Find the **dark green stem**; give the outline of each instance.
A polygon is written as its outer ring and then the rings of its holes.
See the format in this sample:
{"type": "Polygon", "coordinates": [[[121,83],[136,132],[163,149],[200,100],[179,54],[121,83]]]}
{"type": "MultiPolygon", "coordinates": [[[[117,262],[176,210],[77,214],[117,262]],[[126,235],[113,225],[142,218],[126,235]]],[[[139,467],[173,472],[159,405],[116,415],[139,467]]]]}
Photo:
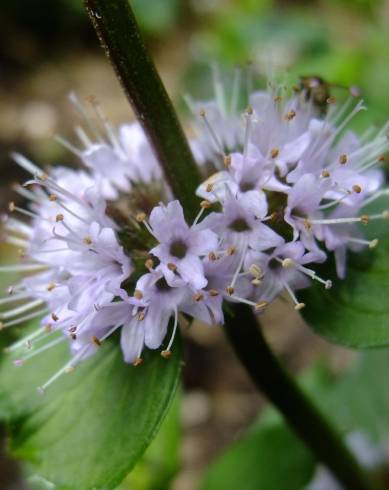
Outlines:
{"type": "MultiPolygon", "coordinates": [[[[147,53],[136,22],[127,0],[85,0],[85,5],[101,42],[145,131],[153,146],[174,194],[182,203],[188,218],[194,217],[198,210],[198,201],[194,193],[201,179],[186,139],[168,96],[152,62],[147,53]]],[[[243,305],[238,305],[233,310],[233,314],[227,314],[225,329],[231,344],[257,386],[279,410],[320,461],[326,465],[347,490],[368,490],[369,486],[358,464],[343,443],[339,436],[282,368],[268,346],[258,327],[251,309],[243,305]]]]}
{"type": "Polygon", "coordinates": [[[196,189],[200,181],[200,175],[187,141],[167,93],[156,70],[154,65],[147,52],[128,0],[85,0],[86,8],[101,43],[112,64],[129,100],[153,147],[174,195],[180,199],[188,219],[192,220],[199,210],[199,201],[195,194],[196,189]]]}
{"type": "Polygon", "coordinates": [[[346,490],[367,490],[371,488],[357,461],[345,445],[340,436],[317,409],[306,395],[282,367],[267,343],[260,329],[253,320],[253,315],[250,309],[241,304],[234,309],[234,316],[227,317],[225,328],[226,334],[238,357],[250,375],[255,384],[277,408],[283,415],[288,423],[312,451],[319,461],[325,464],[346,490]]]}

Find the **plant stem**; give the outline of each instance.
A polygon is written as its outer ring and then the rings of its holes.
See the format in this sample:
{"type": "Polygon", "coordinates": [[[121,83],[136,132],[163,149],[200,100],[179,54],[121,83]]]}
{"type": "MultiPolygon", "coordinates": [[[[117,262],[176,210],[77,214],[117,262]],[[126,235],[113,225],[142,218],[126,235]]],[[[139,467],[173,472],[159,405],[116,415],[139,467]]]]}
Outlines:
{"type": "Polygon", "coordinates": [[[179,198],[189,220],[193,219],[199,210],[199,200],[195,194],[196,189],[200,182],[200,175],[189,146],[171,102],[152,61],[147,52],[128,0],[85,0],[86,9],[104,49],[114,68],[128,98],[135,112],[147,135],[165,174],[167,180],[175,196],[179,198]]]}
{"type": "MultiPolygon", "coordinates": [[[[198,212],[198,201],[195,195],[195,191],[200,181],[199,172],[169,98],[143,43],[136,21],[127,0],[85,0],[85,5],[103,47],[112,64],[121,83],[155,151],[174,194],[181,202],[190,220],[198,212]]],[[[366,490],[370,488],[358,464],[339,436],[316,409],[279,364],[258,328],[256,320],[250,308],[243,305],[236,305],[231,313],[226,314],[225,331],[237,354],[257,386],[279,410],[320,461],[327,465],[338,480],[349,490],[366,490]]]]}
{"type": "Polygon", "coordinates": [[[283,368],[280,364],[267,343],[259,327],[253,320],[253,312],[243,305],[238,305],[234,310],[234,316],[226,317],[225,332],[239,359],[245,367],[256,386],[272,402],[285,418],[288,423],[312,451],[319,461],[325,464],[346,490],[367,490],[371,488],[360,466],[339,435],[296,383],[283,368]]]}

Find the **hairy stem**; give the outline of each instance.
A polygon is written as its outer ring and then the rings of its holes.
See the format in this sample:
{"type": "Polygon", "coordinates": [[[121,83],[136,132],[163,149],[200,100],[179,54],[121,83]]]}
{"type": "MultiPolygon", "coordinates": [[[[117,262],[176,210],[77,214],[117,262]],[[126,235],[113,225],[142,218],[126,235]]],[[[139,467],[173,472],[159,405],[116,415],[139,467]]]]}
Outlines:
{"type": "Polygon", "coordinates": [[[360,466],[339,435],[301,389],[282,367],[267,343],[260,329],[253,320],[253,314],[247,307],[239,305],[234,309],[234,316],[227,317],[225,332],[234,349],[237,356],[245,367],[256,386],[277,408],[285,418],[288,423],[312,451],[319,461],[325,464],[340,483],[348,490],[367,490],[371,488],[360,466]]]}
{"type": "Polygon", "coordinates": [[[99,38],[100,42],[112,64],[130,102],[152,145],[174,195],[180,199],[188,219],[194,219],[199,209],[199,201],[195,194],[196,189],[200,182],[200,175],[187,141],[168,95],[151,59],[147,52],[128,0],[85,0],[86,9],[99,38]]]}

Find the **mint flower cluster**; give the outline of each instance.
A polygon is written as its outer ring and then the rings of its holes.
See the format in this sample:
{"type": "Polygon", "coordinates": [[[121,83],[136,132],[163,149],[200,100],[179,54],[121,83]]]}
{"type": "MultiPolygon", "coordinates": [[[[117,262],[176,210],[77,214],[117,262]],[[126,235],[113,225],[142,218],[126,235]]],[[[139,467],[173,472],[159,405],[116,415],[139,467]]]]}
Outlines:
{"type": "Polygon", "coordinates": [[[285,88],[269,84],[267,90],[253,93],[244,112],[239,114],[236,99],[218,90],[217,102],[188,102],[196,115],[192,123],[190,143],[204,179],[198,190],[199,212],[192,224],[188,222],[180,202],[174,199],[139,123],[126,124],[117,129],[105,118],[96,102],[92,101],[98,118],[91,118],[74,94],[71,99],[84,119],[84,127],[76,126],[79,145],[58,138],[83,164],[78,170],[56,166],[46,172],[23,156],[14,153],[14,161],[31,174],[30,180],[14,189],[26,206],[13,202],[9,204],[9,214],[3,217],[4,241],[20,249],[20,263],[0,267],[0,272],[21,272],[26,276],[15,282],[1,300],[0,328],[5,329],[43,316],[40,327],[8,348],[17,365],[22,365],[38,354],[60,343],[67,342],[71,348],[69,362],[40,388],[41,393],[63,373],[72,371],[78,363],[95,353],[106,339],[119,330],[124,362],[140,365],[144,348],[160,349],[163,357],[170,358],[177,329],[184,314],[211,325],[224,323],[223,306],[225,302],[246,303],[259,314],[279,295],[286,294],[295,310],[306,307],[298,298],[298,291],[316,281],[323,285],[323,293],[332,286],[331,281],[316,274],[315,264],[323,263],[333,252],[338,276],[344,278],[347,272],[347,252],[376,247],[379,241],[364,239],[363,226],[374,220],[389,219],[389,210],[368,216],[363,209],[385,193],[384,154],[389,149],[388,124],[379,130],[370,129],[360,137],[346,128],[352,118],[366,107],[352,96],[339,106],[331,96],[327,101],[326,111],[319,109],[309,91],[288,92],[285,88]]]}

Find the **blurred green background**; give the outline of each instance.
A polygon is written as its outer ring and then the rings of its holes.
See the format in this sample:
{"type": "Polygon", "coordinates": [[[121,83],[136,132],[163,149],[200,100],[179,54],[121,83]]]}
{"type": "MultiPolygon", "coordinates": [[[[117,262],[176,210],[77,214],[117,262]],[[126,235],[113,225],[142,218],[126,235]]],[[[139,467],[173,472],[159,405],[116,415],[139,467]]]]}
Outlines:
{"type": "MultiPolygon", "coordinates": [[[[228,67],[252,63],[262,73],[287,72],[291,80],[301,75],[319,75],[334,84],[359,86],[370,111],[359,115],[356,123],[359,129],[369,124],[382,124],[389,115],[389,0],[329,0],[299,1],[277,0],[131,0],[132,4],[147,42],[170,93],[179,107],[184,94],[212,97],[210,66],[215,63],[228,67]]],[[[43,165],[55,163],[74,163],[72,156],[52,139],[58,133],[72,140],[72,127],[78,121],[67,99],[67,94],[74,89],[82,99],[94,94],[99,99],[107,115],[117,124],[133,117],[109,65],[99,47],[80,0],[1,0],[0,7],[0,203],[2,212],[13,195],[8,184],[25,177],[10,160],[9,152],[16,149],[43,165]]],[[[200,327],[192,330],[187,340],[187,362],[181,419],[183,438],[180,452],[181,470],[172,487],[176,490],[194,489],[206,464],[239,436],[256,417],[264,402],[254,391],[219,332],[200,327]]],[[[349,352],[342,348],[330,346],[313,335],[296,315],[286,315],[276,307],[264,316],[268,336],[289,366],[297,372],[319,357],[324,358],[333,370],[341,370],[350,358],[349,352]]],[[[9,461],[0,458],[0,489],[25,489],[9,461]]],[[[132,481],[129,487],[140,490],[156,486],[132,481]]],[[[5,261],[6,248],[0,250],[0,260],[5,261]]],[[[134,478],[144,481],[138,472],[134,478]]]]}

